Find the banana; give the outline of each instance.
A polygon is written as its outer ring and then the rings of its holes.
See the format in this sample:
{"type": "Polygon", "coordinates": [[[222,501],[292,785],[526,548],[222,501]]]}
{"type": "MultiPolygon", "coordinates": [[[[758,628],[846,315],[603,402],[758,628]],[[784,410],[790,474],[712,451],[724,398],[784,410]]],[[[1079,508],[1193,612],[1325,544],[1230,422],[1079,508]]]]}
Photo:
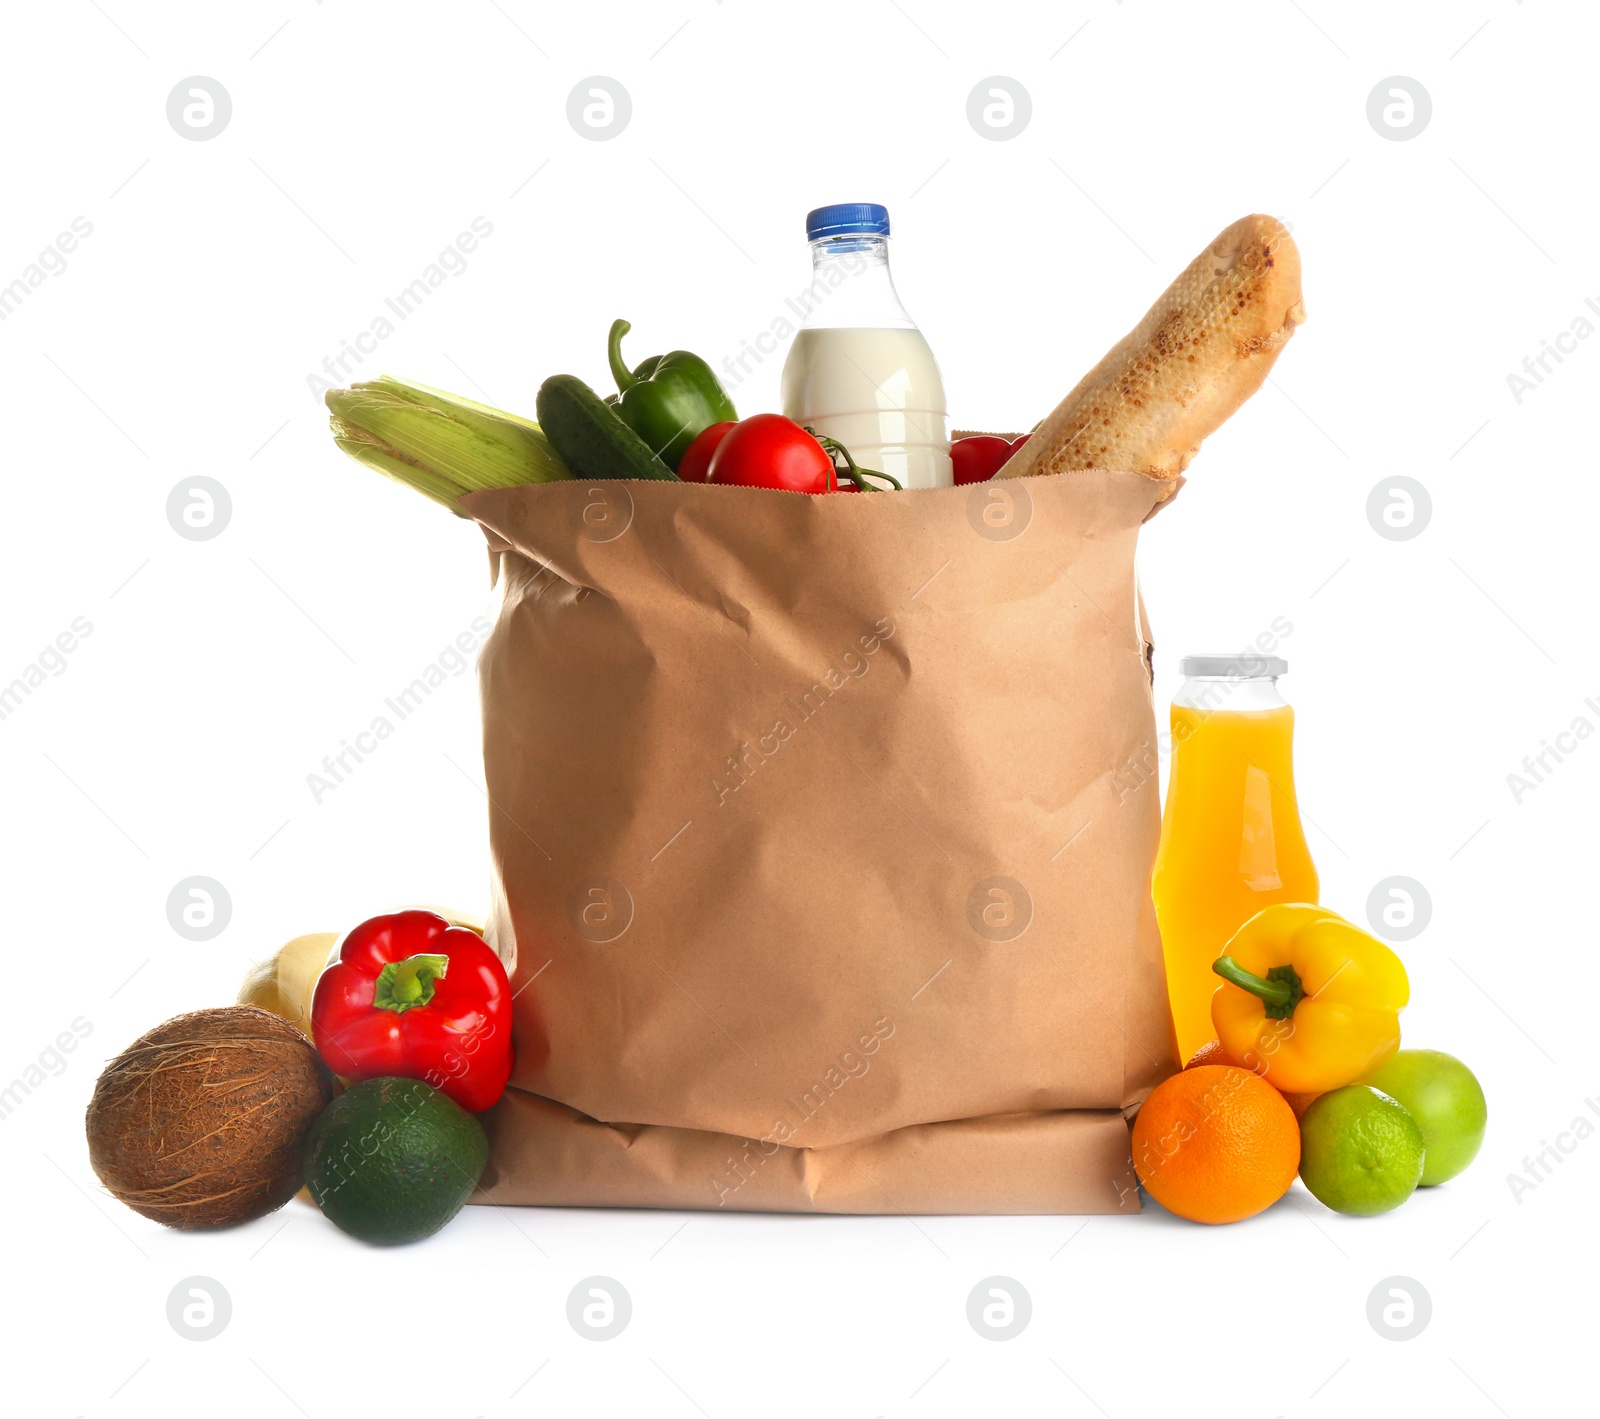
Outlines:
{"type": "Polygon", "coordinates": [[[338,933],[323,932],[299,936],[291,940],[271,957],[252,966],[240,987],[236,1003],[259,1006],[288,1021],[310,1039],[312,1032],[310,1009],[315,984],[340,938],[338,933]]]}

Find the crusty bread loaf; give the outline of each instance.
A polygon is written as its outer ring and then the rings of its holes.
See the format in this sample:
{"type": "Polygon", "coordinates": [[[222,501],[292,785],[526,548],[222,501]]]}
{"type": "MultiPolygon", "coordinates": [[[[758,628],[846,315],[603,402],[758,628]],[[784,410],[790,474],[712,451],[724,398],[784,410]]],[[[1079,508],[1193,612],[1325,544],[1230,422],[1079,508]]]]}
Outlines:
{"type": "Polygon", "coordinates": [[[1202,442],[1260,387],[1281,349],[1304,318],[1299,255],[1288,230],[1273,217],[1253,214],[1232,224],[1189,265],[1141,320],[1059,404],[1032,438],[995,476],[1008,478],[1086,468],[1136,472],[1172,481],[1186,468],[1202,442]]]}

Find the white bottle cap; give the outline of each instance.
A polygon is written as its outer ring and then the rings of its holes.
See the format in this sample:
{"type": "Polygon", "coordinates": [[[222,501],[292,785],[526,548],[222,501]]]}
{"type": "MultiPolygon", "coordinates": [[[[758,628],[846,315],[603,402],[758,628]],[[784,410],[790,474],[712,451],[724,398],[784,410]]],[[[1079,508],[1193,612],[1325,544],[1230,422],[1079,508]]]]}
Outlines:
{"type": "Polygon", "coordinates": [[[1275,677],[1288,673],[1287,661],[1280,657],[1262,655],[1247,651],[1228,654],[1204,654],[1183,656],[1179,663],[1179,673],[1186,677],[1245,679],[1275,677]]]}

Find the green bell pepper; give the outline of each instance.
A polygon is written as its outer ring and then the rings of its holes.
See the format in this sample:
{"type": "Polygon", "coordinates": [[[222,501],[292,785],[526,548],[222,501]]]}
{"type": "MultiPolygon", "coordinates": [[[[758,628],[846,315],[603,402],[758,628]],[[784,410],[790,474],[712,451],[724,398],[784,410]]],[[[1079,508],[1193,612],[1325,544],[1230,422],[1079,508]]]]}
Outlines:
{"type": "Polygon", "coordinates": [[[705,360],[687,351],[674,351],[647,359],[630,372],[622,359],[621,338],[631,329],[629,322],[618,319],[611,326],[608,343],[609,363],[620,392],[605,402],[612,403],[621,417],[671,469],[676,470],[687,447],[710,424],[739,419],[732,401],[705,360]]]}

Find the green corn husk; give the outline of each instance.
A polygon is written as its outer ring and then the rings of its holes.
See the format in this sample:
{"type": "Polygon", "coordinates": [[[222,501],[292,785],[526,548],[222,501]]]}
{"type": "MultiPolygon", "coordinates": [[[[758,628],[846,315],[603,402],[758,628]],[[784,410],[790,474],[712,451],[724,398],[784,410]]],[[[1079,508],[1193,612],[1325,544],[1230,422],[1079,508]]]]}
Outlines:
{"type": "Polygon", "coordinates": [[[325,394],[335,441],[343,451],[367,466],[412,487],[454,511],[461,496],[479,490],[569,479],[572,475],[535,422],[456,395],[386,376],[325,394]]]}

